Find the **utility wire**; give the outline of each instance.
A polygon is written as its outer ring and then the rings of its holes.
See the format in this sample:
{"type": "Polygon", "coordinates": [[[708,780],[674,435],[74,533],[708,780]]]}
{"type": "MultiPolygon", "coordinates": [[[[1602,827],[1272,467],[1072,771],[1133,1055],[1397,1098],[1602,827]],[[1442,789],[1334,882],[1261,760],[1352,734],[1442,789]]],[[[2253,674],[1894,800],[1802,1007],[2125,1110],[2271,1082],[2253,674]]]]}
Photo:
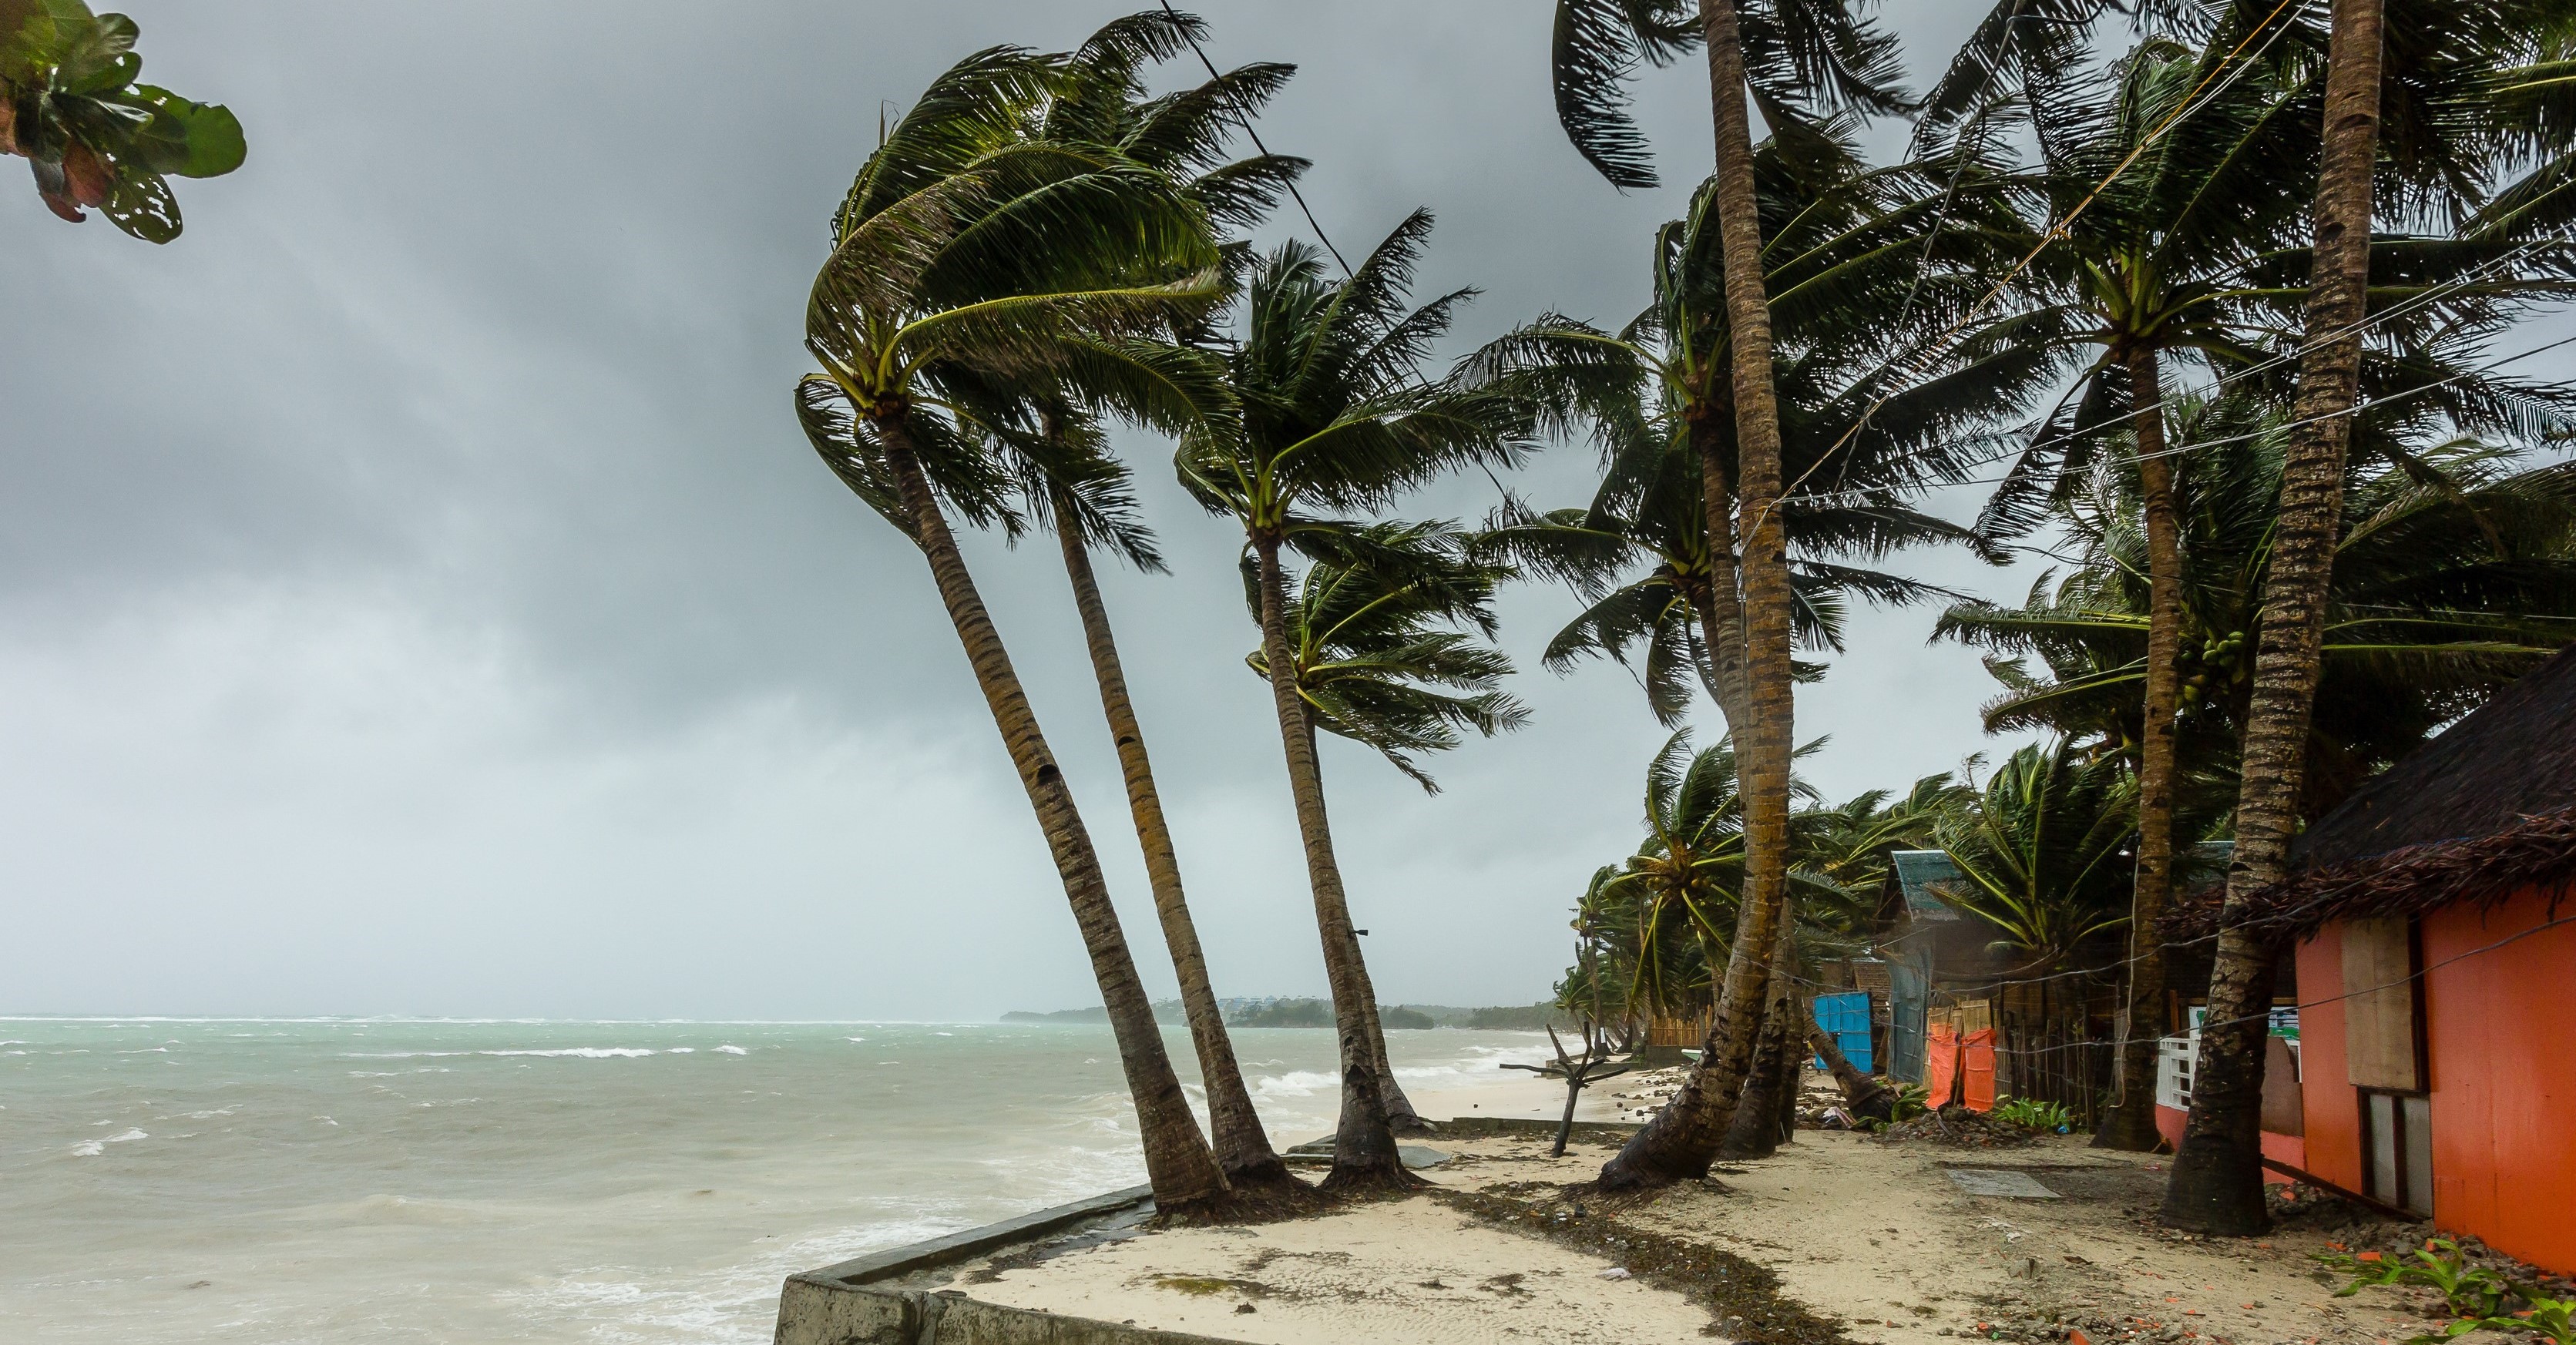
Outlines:
{"type": "Polygon", "coordinates": [[[2514,251],[2480,264],[2465,276],[2436,284],[2389,307],[2256,363],[2221,373],[2207,384],[2166,395],[2149,408],[2131,408],[2108,419],[2080,426],[2030,443],[2016,453],[2032,453],[2125,424],[2150,408],[2160,412],[2197,398],[2204,398],[2229,384],[2303,358],[2309,351],[2367,331],[2457,292],[2485,282],[2498,269],[2519,261],[2546,245],[2567,243],[2572,240],[2554,236],[2525,243],[2514,251]]]}
{"type": "MultiPolygon", "coordinates": [[[[2422,395],[2575,342],[2574,335],[2506,356],[2487,365],[2342,410],[2287,423],[2251,433],[2172,446],[2150,457],[2172,457],[2206,448],[2217,447],[2339,417],[2359,415],[2416,396],[2422,395]]],[[[1867,503],[1870,496],[1888,488],[1872,487],[1846,490],[1783,495],[1779,503],[1867,503]]],[[[2012,478],[2010,473],[2001,476],[1960,478],[1940,483],[1946,485],[1996,484],[2012,478]]],[[[1991,455],[1968,466],[1982,466],[2020,455],[2027,450],[2016,448],[2010,451],[1991,455]]]]}
{"type": "MultiPolygon", "coordinates": [[[[1908,363],[1904,372],[1907,377],[1923,368],[1928,352],[1948,342],[1977,318],[2051,245],[2070,235],[2071,226],[2152,146],[2159,142],[2181,119],[2217,98],[2254,67],[2252,61],[2237,67],[2213,88],[2210,83],[2231,67],[2257,35],[2267,32],[2257,58],[2291,27],[2272,23],[2297,0],[2281,0],[2211,71],[2097,183],[2046,230],[2039,241],[1994,285],[1908,363]]],[[[1867,425],[1870,416],[1896,394],[1888,393],[1875,398],[1854,426],[1837,439],[1789,488],[1794,492],[1867,425]]]]}
{"type": "MultiPolygon", "coordinates": [[[[1286,184],[1287,189],[1318,238],[1340,266],[1347,277],[1356,274],[1326,233],[1292,177],[1286,184]]],[[[1161,8],[1171,18],[1213,80],[1222,77],[1193,32],[1169,0],[1161,0],[1161,8]]],[[[1256,148],[1266,157],[1271,157],[1271,153],[1251,123],[1251,119],[1238,110],[1236,119],[1256,148]]]]}

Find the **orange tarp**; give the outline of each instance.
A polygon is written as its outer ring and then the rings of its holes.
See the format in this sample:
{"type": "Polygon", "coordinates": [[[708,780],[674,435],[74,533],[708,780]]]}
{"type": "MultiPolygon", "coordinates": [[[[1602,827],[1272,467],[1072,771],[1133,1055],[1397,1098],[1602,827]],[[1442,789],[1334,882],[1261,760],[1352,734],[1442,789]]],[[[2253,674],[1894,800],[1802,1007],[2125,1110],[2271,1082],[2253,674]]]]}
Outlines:
{"type": "Polygon", "coordinates": [[[1968,1033],[1962,1038],[1960,1048],[1966,1105],[1974,1112],[1991,1112],[1996,1102],[1996,1030],[1990,1028],[1968,1033]]]}
{"type": "Polygon", "coordinates": [[[1947,1104],[1955,1090],[1959,1045],[1955,1029],[1948,1023],[1932,1023],[1927,1026],[1926,1071],[1927,1105],[1935,1109],[1947,1104]]]}
{"type": "Polygon", "coordinates": [[[1963,1081],[1966,1105],[1973,1111],[1990,1112],[1996,1103],[1996,1030],[1987,1028],[1960,1035],[1950,1023],[1932,1023],[1927,1027],[1926,1078],[1929,1105],[1936,1108],[1956,1099],[1963,1081]]]}

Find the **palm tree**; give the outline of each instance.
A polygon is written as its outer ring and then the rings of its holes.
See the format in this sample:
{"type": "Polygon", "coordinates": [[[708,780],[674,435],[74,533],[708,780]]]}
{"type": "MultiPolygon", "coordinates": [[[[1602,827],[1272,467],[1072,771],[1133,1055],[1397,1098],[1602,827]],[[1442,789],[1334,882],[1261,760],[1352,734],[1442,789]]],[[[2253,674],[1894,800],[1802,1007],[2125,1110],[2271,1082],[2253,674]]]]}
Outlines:
{"type": "Polygon", "coordinates": [[[1586,895],[1600,926],[1619,930],[1617,963],[1629,971],[1621,1002],[1626,1011],[1651,1018],[1694,1013],[1710,1004],[1712,970],[1722,965],[1732,939],[1744,868],[1743,810],[1736,752],[1727,740],[1694,752],[1689,729],[1675,732],[1648,765],[1643,800],[1644,839],[1636,853],[1586,895]]]}
{"type": "Polygon", "coordinates": [[[921,550],[1040,823],[1083,936],[1116,1035],[1158,1204],[1186,1211],[1223,1199],[1228,1183],[1190,1113],[1120,929],[1091,839],[955,542],[945,510],[982,522],[1009,513],[1007,472],[987,449],[986,391],[1053,370],[1138,359],[1132,336],[1161,328],[1218,297],[1217,255],[1203,211],[1178,194],[1165,176],[1088,146],[1029,139],[1024,129],[1064,81],[1057,62],[1018,48],[994,48],[969,57],[940,76],[865,161],[833,222],[834,250],[817,275],[807,313],[807,346],[825,369],[800,381],[796,404],[809,438],[837,475],[921,550]]]}
{"type": "MultiPolygon", "coordinates": [[[[1309,566],[1285,613],[1292,679],[1305,711],[1310,752],[1319,729],[1370,747],[1430,793],[1438,787],[1414,756],[1456,747],[1464,729],[1489,737],[1521,726],[1528,711],[1497,687],[1510,670],[1509,659],[1486,643],[1497,631],[1491,603],[1497,587],[1512,576],[1509,567],[1471,559],[1465,536],[1446,523],[1418,524],[1385,523],[1356,528],[1334,548],[1347,556],[1309,566]]],[[[1364,1006],[1375,1073],[1391,1127],[1399,1134],[1431,1130],[1410,1104],[1394,1075],[1374,1000],[1364,1006]]],[[[1257,625],[1262,608],[1257,574],[1247,575],[1247,599],[1257,625]]],[[[1245,660],[1256,674],[1271,676],[1266,648],[1255,648],[1245,660]]]]}
{"type": "Polygon", "coordinates": [[[2128,848],[2135,805],[2135,785],[2117,760],[2092,755],[2069,739],[2047,745],[2029,744],[2015,751],[1976,793],[1972,806],[1951,811],[1936,827],[1937,843],[1962,876],[1934,887],[1936,896],[1994,927],[1998,943],[2024,959],[2014,976],[2056,970],[2085,941],[2123,924],[2133,856],[2128,848]]]}
{"type": "MultiPolygon", "coordinates": [[[[1303,1189],[1273,1148],[1258,1116],[1230,1041],[1184,892],[1176,852],[1090,553],[1102,543],[1144,569],[1162,569],[1148,534],[1133,521],[1125,468],[1104,452],[1078,457],[1059,451],[1046,459],[1042,491],[1037,496],[1058,540],[1123,778],[1166,946],[1170,952],[1208,1103],[1211,1135],[1219,1162],[1238,1192],[1257,1186],[1303,1189]],[[1075,464],[1086,459],[1093,465],[1087,474],[1075,464]]],[[[1088,438],[1088,431],[1068,428],[1079,412],[1046,422],[1043,436],[1055,450],[1070,448],[1088,438]]]]}
{"type": "Polygon", "coordinates": [[[1753,1053],[1772,940],[1787,889],[1792,721],[1791,598],[1779,497],[1782,493],[1781,424],[1773,381],[1773,331],[1764,288],[1763,245],[1747,94],[1761,101],[1776,138],[1803,132],[1809,102],[1895,112],[1903,103],[1891,90],[1894,40],[1855,20],[1842,0],[1785,0],[1740,14],[1739,0],[1699,0],[1694,26],[1681,0],[1558,0],[1552,63],[1559,118],[1577,149],[1618,186],[1652,185],[1644,144],[1624,110],[1624,79],[1641,59],[1662,64],[1698,42],[1708,57],[1716,161],[1711,191],[1720,244],[1740,506],[1735,521],[1710,517],[1710,551],[1734,556],[1739,535],[1747,721],[1736,732],[1747,767],[1748,894],[1707,1049],[1674,1100],[1603,1171],[1603,1182],[1613,1189],[1702,1175],[1753,1053]],[[1748,48],[1765,58],[1748,69],[1748,48]]]}
{"type": "MultiPolygon", "coordinates": [[[[1234,1186],[1304,1187],[1291,1178],[1264,1131],[1230,1042],[1185,894],[1176,852],[1089,553],[1103,544],[1145,570],[1162,569],[1150,535],[1134,518],[1127,471],[1108,451],[1097,417],[1111,411],[1132,422],[1175,429],[1204,418],[1201,391],[1222,391],[1192,351],[1138,351],[1147,358],[1074,362],[1069,368],[1043,370],[1035,385],[1013,390],[1035,435],[1005,433],[996,438],[1018,452],[1030,512],[1054,526],[1121,769],[1150,885],[1204,1082],[1215,1152],[1234,1186]]],[[[1235,68],[1187,90],[1149,98],[1141,77],[1146,66],[1177,54],[1205,31],[1197,17],[1158,9],[1112,21],[1064,58],[1065,83],[1034,130],[1036,140],[1094,146],[1166,176],[1222,230],[1248,229],[1259,222],[1306,161],[1266,154],[1238,160],[1228,157],[1233,125],[1257,112],[1293,72],[1293,67],[1264,63],[1235,68]]]]}
{"type": "Polygon", "coordinates": [[[2261,1073],[2275,951],[2241,927],[2247,899],[2280,877],[2294,828],[2328,606],[2353,416],[2363,384],[2362,320],[2378,249],[2373,239],[2375,179],[2385,171],[2397,188],[2394,213],[2423,214],[2428,204],[2466,222],[2472,240],[2533,236],[2564,213],[2571,129],[2529,100],[2532,73],[2562,54],[2568,11],[2553,0],[2397,0],[2398,24],[2388,24],[2388,0],[2333,0],[2305,329],[2275,550],[2266,578],[2264,636],[2256,648],[2231,864],[2191,1112],[2160,1217],[2170,1226],[2208,1233],[2251,1234],[2268,1226],[2258,1145],[2261,1073]],[[2500,174],[2536,159],[2535,171],[2482,202],[2500,174]]]}
{"type": "MultiPolygon", "coordinates": [[[[2414,449],[2365,420],[2348,477],[2298,812],[2307,821],[2330,809],[2363,778],[2386,766],[2566,643],[2576,620],[2576,470],[2564,463],[2533,465],[2520,453],[2464,437],[2414,449]]],[[[2098,462],[2063,508],[2061,551],[2073,568],[2043,577],[2020,607],[1964,602],[1943,615],[1935,635],[1985,647],[2005,691],[1984,708],[1989,733],[2038,728],[2076,739],[2089,753],[2126,759],[2135,753],[2148,622],[2138,489],[2118,462],[2098,462]]],[[[2264,576],[2278,515],[2286,416],[2256,396],[2186,400],[2167,413],[2169,437],[2210,442],[2179,486],[2186,630],[2178,727],[2177,815],[2204,825],[2223,819],[2237,792],[2239,746],[2250,705],[2253,643],[2260,636],[2264,576]]]]}
{"type": "Polygon", "coordinates": [[[166,177],[212,177],[231,172],[245,160],[246,146],[240,122],[223,106],[196,103],[158,87],[137,83],[142,60],[133,50],[139,29],[125,14],[94,15],[81,0],[0,0],[0,152],[29,158],[41,198],[56,215],[73,222],[85,220],[84,208],[96,208],[128,235],[159,244],[179,237],[183,221],[166,177]]]}
{"type": "Polygon", "coordinates": [[[1342,281],[1327,279],[1317,250],[1290,242],[1263,256],[1247,278],[1245,332],[1222,346],[1229,386],[1243,413],[1239,432],[1211,426],[1184,435],[1176,462],[1182,481],[1208,509],[1237,519],[1253,554],[1267,668],[1304,847],[1336,1017],[1344,1092],[1334,1162],[1326,1187],[1406,1183],[1379,1090],[1367,1020],[1375,1001],[1352,928],[1287,630],[1289,598],[1282,547],[1331,556],[1357,529],[1328,515],[1376,511],[1404,491],[1458,466],[1508,463],[1521,451],[1527,414],[1519,398],[1449,380],[1422,381],[1416,367],[1471,292],[1461,290],[1409,308],[1406,293],[1432,220],[1419,211],[1405,220],[1342,281]]]}
{"type": "MultiPolygon", "coordinates": [[[[1810,637],[1830,630],[1828,606],[1847,593],[1900,602],[1925,595],[1923,588],[1845,562],[1876,559],[1899,546],[1969,535],[1906,507],[1904,496],[1923,485],[1963,475],[1995,406],[2020,400],[2045,361],[2001,349],[1964,361],[1926,350],[1946,314],[1967,302],[1966,271],[1987,257],[1989,230],[1941,228],[1946,175],[1963,180],[1948,205],[1973,220],[1999,204],[1967,151],[1948,161],[1870,170],[1858,161],[1848,121],[1833,118],[1758,154],[1770,321],[1780,335],[1763,388],[1778,450],[1803,480],[1832,467],[1831,490],[1760,504],[1758,458],[1743,439],[1732,327],[1723,321],[1730,263],[1714,183],[1656,241],[1654,304],[1617,333],[1553,315],[1497,341],[1478,357],[1479,374],[1538,398],[1558,421],[1591,420],[1608,456],[1607,513],[1650,527],[1670,580],[1626,593],[1597,615],[1621,620],[1577,637],[1612,636],[1640,617],[1665,634],[1653,694],[1667,713],[1676,708],[1686,636],[1673,596],[1697,608],[1708,682],[1751,768],[1765,720],[1753,676],[1756,522],[1801,553],[1790,577],[1792,629],[1810,637]],[[1901,370],[1916,355],[1935,375],[1909,385],[1901,370]],[[1659,535],[1696,524],[1700,542],[1659,535]]],[[[1717,1019],[1730,1046],[1705,1052],[1690,1084],[1615,1165],[1619,1184],[1701,1172],[1721,1141],[1767,979],[1762,956],[1744,952],[1731,963],[1717,1019]]],[[[1551,565],[1532,552],[1532,566],[1596,585],[1616,569],[1617,547],[1572,547],[1551,565]]],[[[1774,901],[1745,908],[1762,948],[1779,922],[1774,901]]],[[[1605,517],[1586,526],[1615,531],[1605,517]]]]}
{"type": "MultiPolygon", "coordinates": [[[[2174,503],[2175,465],[2162,438],[2163,359],[2176,350],[2224,365],[2256,366],[2273,295],[2248,269],[2289,248],[2313,161],[2304,115],[2311,86],[2295,69],[2278,65],[2249,74],[2231,69],[2249,36],[2225,21],[2201,48],[2153,36],[2096,81],[2081,74],[2079,31],[2060,27],[2025,33],[2014,54],[2028,123],[2044,165],[2033,240],[2054,228],[2056,239],[2022,275],[2027,303],[1994,323],[1981,339],[2054,348],[2079,361],[2080,424],[2070,429],[2054,413],[1993,496],[1980,525],[1999,539],[2025,535],[2048,519],[2044,501],[2079,474],[2092,446],[2085,432],[2117,423],[2115,408],[2134,408],[2129,424],[2144,508],[2150,627],[2140,748],[2139,840],[2131,929],[2151,932],[2171,894],[2176,656],[2182,636],[2181,560],[2174,503]]],[[[2154,1038],[2133,1037],[2120,1065],[2130,1085],[2098,1141],[2141,1152],[2158,1144],[2151,1108],[2154,1038]]],[[[2132,949],[2131,1014],[2145,1016],[2161,994],[2161,964],[2151,936],[2132,949]]]]}
{"type": "MultiPolygon", "coordinates": [[[[2176,490],[2193,461],[2164,438],[2166,364],[2184,358],[2259,388],[2293,339],[2294,276],[2309,268],[2299,234],[2315,160],[2316,72],[2276,16],[2248,29],[2229,11],[2197,46],[2154,35],[2096,80],[2068,73],[2084,64],[2072,30],[2031,33],[2016,50],[2025,117],[2039,153],[2044,217],[2026,226],[2032,264],[2019,273],[2023,302],[1976,339],[2064,351],[2076,381],[1994,495],[1979,526],[1999,539],[2021,537],[2053,520],[2052,500],[2081,480],[2087,463],[2114,434],[2131,453],[2142,499],[2149,622],[2143,718],[2137,740],[2140,836],[2132,931],[2152,931],[2172,892],[2180,652],[2188,635],[2176,490]]],[[[2490,310],[2533,276],[2510,240],[2471,242],[2402,233],[2375,241],[2377,349],[2403,353],[2429,325],[2490,310]]],[[[2150,1115],[2154,1042],[2137,1036],[2121,1061],[2129,1104],[2116,1109],[2097,1142],[2141,1151],[2160,1143],[2150,1115]]],[[[2160,955],[2149,938],[2133,949],[2132,1016],[2150,1016],[2161,994],[2160,955]]]]}

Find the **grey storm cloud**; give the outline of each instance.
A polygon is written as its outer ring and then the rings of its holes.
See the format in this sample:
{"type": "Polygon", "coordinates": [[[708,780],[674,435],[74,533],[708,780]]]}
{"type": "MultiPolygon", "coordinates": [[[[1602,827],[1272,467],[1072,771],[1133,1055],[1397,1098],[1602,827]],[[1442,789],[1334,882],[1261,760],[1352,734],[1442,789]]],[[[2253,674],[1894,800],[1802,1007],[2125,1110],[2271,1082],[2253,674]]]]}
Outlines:
{"type": "MultiPolygon", "coordinates": [[[[830,212],[880,124],[952,59],[993,42],[1063,47],[1123,9],[1112,3],[132,3],[152,79],[239,112],[253,149],[237,175],[180,185],[188,233],[166,249],[52,219],[24,185],[0,188],[6,413],[0,473],[0,1011],[940,1018],[1084,1003],[1093,995],[1061,895],[917,556],[821,471],[790,417],[803,300],[830,212]]],[[[1364,248],[1417,204],[1440,216],[1423,287],[1481,286],[1457,348],[1548,309],[1616,320],[1643,302],[1646,242],[1707,159],[1704,75],[1688,64],[1637,84],[1671,186],[1623,197],[1577,160],[1552,121],[1541,0],[1204,5],[1217,61],[1290,60],[1302,71],[1261,128],[1274,149],[1315,159],[1306,195],[1345,252],[1364,248]]],[[[1326,752],[1338,833],[1383,993],[1396,1000],[1523,1003],[1545,994],[1567,959],[1566,911],[1589,871],[1633,843],[1641,767],[1661,737],[1624,672],[1606,664],[1560,680],[1534,664],[1572,599],[1529,587],[1504,611],[1533,725],[1440,762],[1437,798],[1343,744],[1326,752]]],[[[1172,486],[1163,444],[1128,442],[1174,574],[1107,579],[1222,994],[1317,993],[1323,983],[1265,690],[1250,672],[1233,537],[1172,486]]],[[[1967,650],[1925,647],[1929,611],[1864,612],[1830,682],[1801,693],[1800,738],[1832,737],[1809,773],[1833,797],[1951,767],[1982,744],[1973,709],[1991,686],[1967,650]]],[[[1168,985],[1073,618],[1049,549],[978,540],[969,553],[1107,856],[1150,975],[1168,985]]],[[[1972,7],[1947,2],[1893,12],[1921,80],[1963,31],[1972,7]]],[[[1579,445],[1550,452],[1512,485],[1545,504],[1581,499],[1593,462],[1579,445]]],[[[1495,501],[1481,476],[1425,491],[1409,513],[1475,519],[1495,501]]],[[[2028,582],[1955,555],[1921,556],[1918,574],[1994,594],[2028,582]]]]}

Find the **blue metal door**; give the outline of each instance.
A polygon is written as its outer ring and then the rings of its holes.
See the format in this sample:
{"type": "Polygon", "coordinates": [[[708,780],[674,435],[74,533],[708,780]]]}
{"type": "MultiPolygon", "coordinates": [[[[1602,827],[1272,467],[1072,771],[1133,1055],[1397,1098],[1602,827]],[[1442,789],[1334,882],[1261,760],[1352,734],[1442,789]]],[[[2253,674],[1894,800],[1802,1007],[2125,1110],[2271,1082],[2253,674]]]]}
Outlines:
{"type": "MultiPolygon", "coordinates": [[[[1833,1036],[1837,1046],[1854,1067],[1865,1074],[1874,1072],[1870,1022],[1870,997],[1866,991],[1819,996],[1813,1001],[1815,1019],[1819,1028],[1833,1036]]],[[[1817,1068],[1823,1068],[1823,1061],[1818,1057],[1817,1068]]]]}

